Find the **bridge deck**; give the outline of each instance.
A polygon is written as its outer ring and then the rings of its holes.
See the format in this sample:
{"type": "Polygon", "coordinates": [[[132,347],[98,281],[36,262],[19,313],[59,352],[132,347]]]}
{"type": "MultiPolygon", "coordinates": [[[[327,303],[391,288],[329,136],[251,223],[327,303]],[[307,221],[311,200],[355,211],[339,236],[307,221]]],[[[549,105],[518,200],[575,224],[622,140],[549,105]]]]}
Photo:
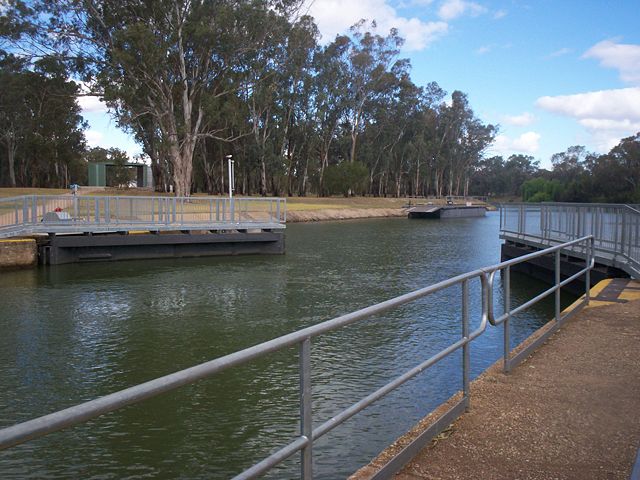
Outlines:
{"type": "MultiPolygon", "coordinates": [[[[497,363],[472,383],[471,409],[452,425],[430,446],[422,450],[395,478],[408,480],[432,478],[444,479],[483,478],[489,479],[516,478],[539,479],[557,478],[568,479],[629,479],[632,469],[640,475],[637,453],[640,446],[640,332],[640,282],[625,280],[605,280],[592,289],[593,300],[589,306],[569,321],[522,365],[505,375],[497,363]]],[[[358,480],[370,477],[435,418],[448,409],[445,404],[385,451],[374,462],[351,477],[358,480]]]]}
{"type": "Polygon", "coordinates": [[[91,233],[115,233],[120,232],[143,231],[157,232],[162,231],[201,231],[246,230],[281,230],[285,228],[284,224],[269,222],[260,223],[254,222],[239,222],[235,223],[225,222],[170,224],[146,223],[112,223],[84,225],[80,223],[61,223],[55,224],[45,224],[23,225],[8,227],[0,230],[0,238],[8,238],[40,234],[68,234],[91,233]]]}
{"type": "Polygon", "coordinates": [[[17,236],[38,234],[103,233],[139,230],[156,232],[161,231],[191,231],[266,230],[281,230],[285,228],[286,218],[286,200],[278,198],[254,198],[190,197],[186,198],[170,197],[116,196],[41,196],[34,195],[0,199],[0,238],[9,238],[17,236]]]}

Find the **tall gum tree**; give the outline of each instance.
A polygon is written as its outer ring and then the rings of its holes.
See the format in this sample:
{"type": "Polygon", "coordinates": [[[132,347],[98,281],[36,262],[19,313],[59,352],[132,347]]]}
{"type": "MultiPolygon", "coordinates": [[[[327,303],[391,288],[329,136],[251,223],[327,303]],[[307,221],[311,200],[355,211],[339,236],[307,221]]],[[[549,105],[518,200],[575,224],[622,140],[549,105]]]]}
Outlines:
{"type": "MultiPolygon", "coordinates": [[[[356,150],[358,135],[363,127],[362,122],[368,106],[379,95],[384,95],[389,85],[394,85],[395,75],[399,73],[391,70],[397,70],[396,62],[400,65],[408,65],[408,62],[397,60],[402,45],[404,41],[398,34],[397,29],[392,29],[388,36],[384,37],[366,30],[366,20],[361,20],[351,27],[351,34],[354,40],[348,53],[349,59],[349,95],[352,100],[348,114],[351,130],[351,146],[349,160],[353,163],[356,159],[356,150]]],[[[375,31],[377,23],[371,22],[371,30],[375,31]]]]}
{"type": "Polygon", "coordinates": [[[169,158],[176,195],[185,196],[191,192],[194,153],[198,140],[207,137],[224,137],[224,132],[205,129],[203,105],[207,98],[224,96],[234,92],[239,85],[231,85],[224,78],[233,77],[240,83],[245,81],[243,67],[251,64],[250,58],[259,50],[274,18],[286,15],[293,3],[288,1],[255,0],[251,2],[179,0],[127,0],[116,2],[108,0],[41,0],[34,3],[37,13],[32,19],[40,26],[40,41],[74,65],[96,94],[100,95],[113,110],[118,118],[126,118],[126,122],[134,122],[141,117],[149,117],[156,129],[151,131],[160,136],[161,152],[169,158]]]}

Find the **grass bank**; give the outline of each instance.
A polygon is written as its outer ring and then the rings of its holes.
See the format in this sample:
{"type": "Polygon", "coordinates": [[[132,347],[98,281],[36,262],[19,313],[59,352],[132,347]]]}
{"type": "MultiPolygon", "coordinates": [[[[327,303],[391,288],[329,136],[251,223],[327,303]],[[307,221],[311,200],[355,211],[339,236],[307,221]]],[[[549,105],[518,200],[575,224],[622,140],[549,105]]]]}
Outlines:
{"type": "MultiPolygon", "coordinates": [[[[427,199],[405,198],[351,197],[341,197],[287,197],[287,222],[303,222],[368,218],[406,216],[405,206],[418,203],[426,203],[427,199]]],[[[149,190],[132,188],[128,189],[81,187],[79,193],[86,195],[149,196],[170,196],[170,194],[157,193],[149,190]]],[[[69,190],[61,189],[27,188],[0,188],[0,198],[12,197],[22,195],[53,195],[68,194],[69,190]]],[[[429,199],[428,201],[434,204],[445,204],[445,199],[429,199]]]]}

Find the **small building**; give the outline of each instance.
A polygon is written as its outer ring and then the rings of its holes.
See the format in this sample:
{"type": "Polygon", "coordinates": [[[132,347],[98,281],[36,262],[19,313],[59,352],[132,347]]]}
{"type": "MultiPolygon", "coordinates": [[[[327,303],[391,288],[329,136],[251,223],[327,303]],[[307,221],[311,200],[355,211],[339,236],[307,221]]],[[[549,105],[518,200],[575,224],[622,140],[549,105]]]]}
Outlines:
{"type": "MultiPolygon", "coordinates": [[[[107,162],[90,162],[88,165],[88,186],[97,186],[101,187],[108,186],[119,186],[113,184],[113,175],[110,174],[110,170],[115,167],[115,163],[107,162]]],[[[132,185],[141,188],[153,188],[153,179],[151,167],[148,165],[137,163],[127,163],[125,167],[134,171],[132,185]]]]}

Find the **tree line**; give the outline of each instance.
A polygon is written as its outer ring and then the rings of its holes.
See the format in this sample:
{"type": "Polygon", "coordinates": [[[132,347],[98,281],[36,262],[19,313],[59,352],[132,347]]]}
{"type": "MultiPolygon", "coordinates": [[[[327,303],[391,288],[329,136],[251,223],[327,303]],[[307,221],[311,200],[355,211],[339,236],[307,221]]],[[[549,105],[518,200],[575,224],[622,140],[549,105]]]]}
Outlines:
{"type": "MultiPolygon", "coordinates": [[[[109,106],[120,126],[133,134],[151,163],[156,187],[166,190],[172,184],[177,194],[186,196],[194,191],[226,192],[225,155],[233,154],[236,168],[236,190],[242,194],[293,195],[348,193],[383,195],[463,194],[468,192],[473,171],[496,132],[496,128],[477,119],[465,94],[456,90],[446,103],[447,94],[434,82],[422,88],[410,81],[410,61],[399,57],[403,40],[394,29],[385,36],[377,33],[375,22],[359,21],[347,35],[339,35],[328,45],[321,45],[318,29],[310,16],[295,16],[299,6],[295,0],[238,2],[220,1],[194,2],[177,0],[112,2],[67,0],[24,2],[11,0],[4,11],[0,34],[8,48],[3,53],[3,63],[21,62],[23,70],[45,59],[66,70],[68,77],[81,79],[109,106]]],[[[15,137],[15,155],[7,155],[8,148],[3,149],[3,183],[44,184],[41,174],[14,178],[8,170],[31,161],[27,137],[15,137]]],[[[17,124],[15,105],[2,105],[4,123],[17,124]]],[[[68,100],[72,103],[74,82],[66,81],[68,100]]],[[[80,120],[68,129],[81,132],[83,125],[80,120]]],[[[73,153],[83,151],[80,142],[73,153]]]]}
{"type": "Polygon", "coordinates": [[[465,93],[456,90],[449,95],[434,81],[422,87],[412,83],[410,62],[400,56],[403,40],[395,29],[381,36],[374,22],[359,21],[349,32],[324,45],[312,17],[299,14],[300,0],[204,1],[172,0],[111,2],[106,0],[7,0],[0,14],[0,185],[65,186],[72,182],[84,183],[87,162],[112,157],[122,159],[122,153],[87,149],[77,99],[88,92],[105,101],[119,126],[133,135],[151,164],[155,188],[185,196],[197,191],[218,194],[228,191],[226,155],[234,155],[236,191],[244,195],[298,195],[363,194],[380,196],[523,195],[528,200],[596,200],[627,201],[637,197],[638,137],[624,140],[607,155],[597,156],[575,146],[552,157],[553,170],[542,170],[532,156],[486,157],[485,152],[497,133],[497,126],[483,123],[475,114],[465,93]]]}
{"type": "Polygon", "coordinates": [[[506,160],[499,156],[490,157],[480,161],[473,175],[471,194],[504,197],[519,197],[528,202],[543,202],[547,201],[570,202],[627,203],[640,204],[640,131],[634,135],[623,139],[606,154],[599,155],[589,151],[583,146],[571,146],[566,151],[553,154],[551,158],[551,169],[543,169],[533,157],[525,155],[512,155],[506,160]]]}

